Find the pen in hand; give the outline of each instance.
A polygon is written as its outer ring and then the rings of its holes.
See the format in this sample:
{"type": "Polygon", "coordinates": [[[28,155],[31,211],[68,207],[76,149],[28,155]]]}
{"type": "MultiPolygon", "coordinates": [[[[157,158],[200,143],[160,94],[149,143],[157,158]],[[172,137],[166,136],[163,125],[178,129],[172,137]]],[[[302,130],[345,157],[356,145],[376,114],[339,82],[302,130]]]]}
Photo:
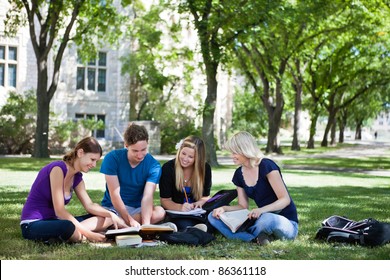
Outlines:
{"type": "Polygon", "coordinates": [[[187,204],[189,204],[189,202],[188,198],[187,193],[184,187],[183,186],[183,190],[185,198],[187,204]]]}
{"type": "Polygon", "coordinates": [[[186,211],[189,211],[193,209],[194,207],[194,205],[189,203],[189,201],[187,193],[184,187],[183,186],[183,190],[185,198],[184,208],[188,210],[186,211]]]}

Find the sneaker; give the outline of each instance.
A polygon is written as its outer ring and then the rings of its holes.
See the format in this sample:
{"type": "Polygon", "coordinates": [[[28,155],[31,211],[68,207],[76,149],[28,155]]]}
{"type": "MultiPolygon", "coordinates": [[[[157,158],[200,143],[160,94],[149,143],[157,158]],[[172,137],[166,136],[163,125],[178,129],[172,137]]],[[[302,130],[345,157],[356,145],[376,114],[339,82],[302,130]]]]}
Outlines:
{"type": "Polygon", "coordinates": [[[269,244],[273,241],[273,237],[270,235],[268,235],[264,233],[260,233],[255,239],[255,242],[259,245],[261,246],[265,246],[269,244]]]}
{"type": "Polygon", "coordinates": [[[177,229],[177,227],[174,223],[170,222],[165,222],[167,223],[158,224],[162,226],[167,226],[173,229],[174,233],[175,232],[179,231],[177,229]]]}
{"type": "Polygon", "coordinates": [[[197,224],[192,227],[197,228],[205,232],[207,232],[208,229],[206,224],[200,223],[201,224],[197,224]]]}

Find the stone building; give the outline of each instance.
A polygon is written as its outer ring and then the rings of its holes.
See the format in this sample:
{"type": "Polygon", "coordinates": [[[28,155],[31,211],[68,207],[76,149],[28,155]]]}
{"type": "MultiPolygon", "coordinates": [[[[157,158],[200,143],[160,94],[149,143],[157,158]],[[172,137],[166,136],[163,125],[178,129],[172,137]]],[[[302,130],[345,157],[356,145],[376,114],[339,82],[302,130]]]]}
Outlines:
{"type": "MultiPolygon", "coordinates": [[[[76,50],[70,43],[64,53],[60,71],[60,81],[56,92],[50,104],[50,110],[56,114],[60,120],[73,120],[90,118],[103,121],[105,129],[93,131],[93,136],[99,139],[108,148],[120,146],[123,141],[123,133],[129,122],[129,79],[121,73],[122,64],[120,58],[128,53],[130,49],[128,42],[121,42],[119,49],[113,49],[109,47],[100,49],[96,59],[86,64],[81,63],[77,56],[76,50]]],[[[9,7],[8,1],[0,0],[0,107],[6,102],[9,90],[21,93],[36,88],[37,80],[37,71],[36,60],[27,27],[20,28],[15,38],[4,37],[4,24],[3,20],[9,7]]],[[[220,143],[224,141],[227,129],[231,121],[232,95],[232,89],[231,80],[227,75],[221,74],[215,118],[215,135],[220,143]]],[[[158,135],[151,135],[152,141],[150,148],[155,153],[159,153],[160,148],[158,122],[154,121],[145,124],[152,127],[152,133],[158,133],[158,135]]],[[[203,73],[198,73],[198,77],[194,77],[194,82],[198,87],[195,91],[206,93],[206,84],[203,73]]],[[[189,37],[196,33],[187,32],[189,37]]],[[[194,42],[187,38],[186,42],[194,42]]]]}

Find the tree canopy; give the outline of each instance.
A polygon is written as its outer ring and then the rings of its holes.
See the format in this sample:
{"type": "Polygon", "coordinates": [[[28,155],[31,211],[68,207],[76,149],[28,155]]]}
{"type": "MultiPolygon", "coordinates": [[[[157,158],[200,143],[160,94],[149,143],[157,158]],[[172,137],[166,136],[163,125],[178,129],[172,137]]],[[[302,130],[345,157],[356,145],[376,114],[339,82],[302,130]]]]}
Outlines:
{"type": "MultiPolygon", "coordinates": [[[[78,0],[53,0],[49,1],[33,0],[9,0],[11,7],[7,12],[5,23],[5,34],[12,37],[20,27],[27,25],[36,59],[38,76],[36,89],[37,105],[37,121],[33,156],[41,158],[49,157],[48,142],[50,102],[57,89],[61,64],[65,49],[72,40],[79,48],[80,56],[87,59],[95,56],[97,48],[104,43],[115,43],[121,34],[121,24],[125,17],[118,12],[113,0],[100,1],[78,0]],[[53,58],[53,70],[49,72],[48,61],[53,58]]],[[[132,1],[123,0],[121,4],[126,5],[132,1]]]]}

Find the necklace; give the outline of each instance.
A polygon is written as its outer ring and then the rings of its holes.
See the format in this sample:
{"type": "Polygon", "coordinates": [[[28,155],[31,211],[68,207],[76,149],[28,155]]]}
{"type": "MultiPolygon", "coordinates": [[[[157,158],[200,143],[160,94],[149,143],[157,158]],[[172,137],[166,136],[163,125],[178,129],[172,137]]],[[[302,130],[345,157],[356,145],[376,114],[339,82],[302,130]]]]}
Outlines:
{"type": "Polygon", "coordinates": [[[184,184],[185,182],[185,184],[189,182],[191,179],[192,174],[192,170],[191,169],[187,169],[187,170],[184,171],[183,169],[184,184]]]}

